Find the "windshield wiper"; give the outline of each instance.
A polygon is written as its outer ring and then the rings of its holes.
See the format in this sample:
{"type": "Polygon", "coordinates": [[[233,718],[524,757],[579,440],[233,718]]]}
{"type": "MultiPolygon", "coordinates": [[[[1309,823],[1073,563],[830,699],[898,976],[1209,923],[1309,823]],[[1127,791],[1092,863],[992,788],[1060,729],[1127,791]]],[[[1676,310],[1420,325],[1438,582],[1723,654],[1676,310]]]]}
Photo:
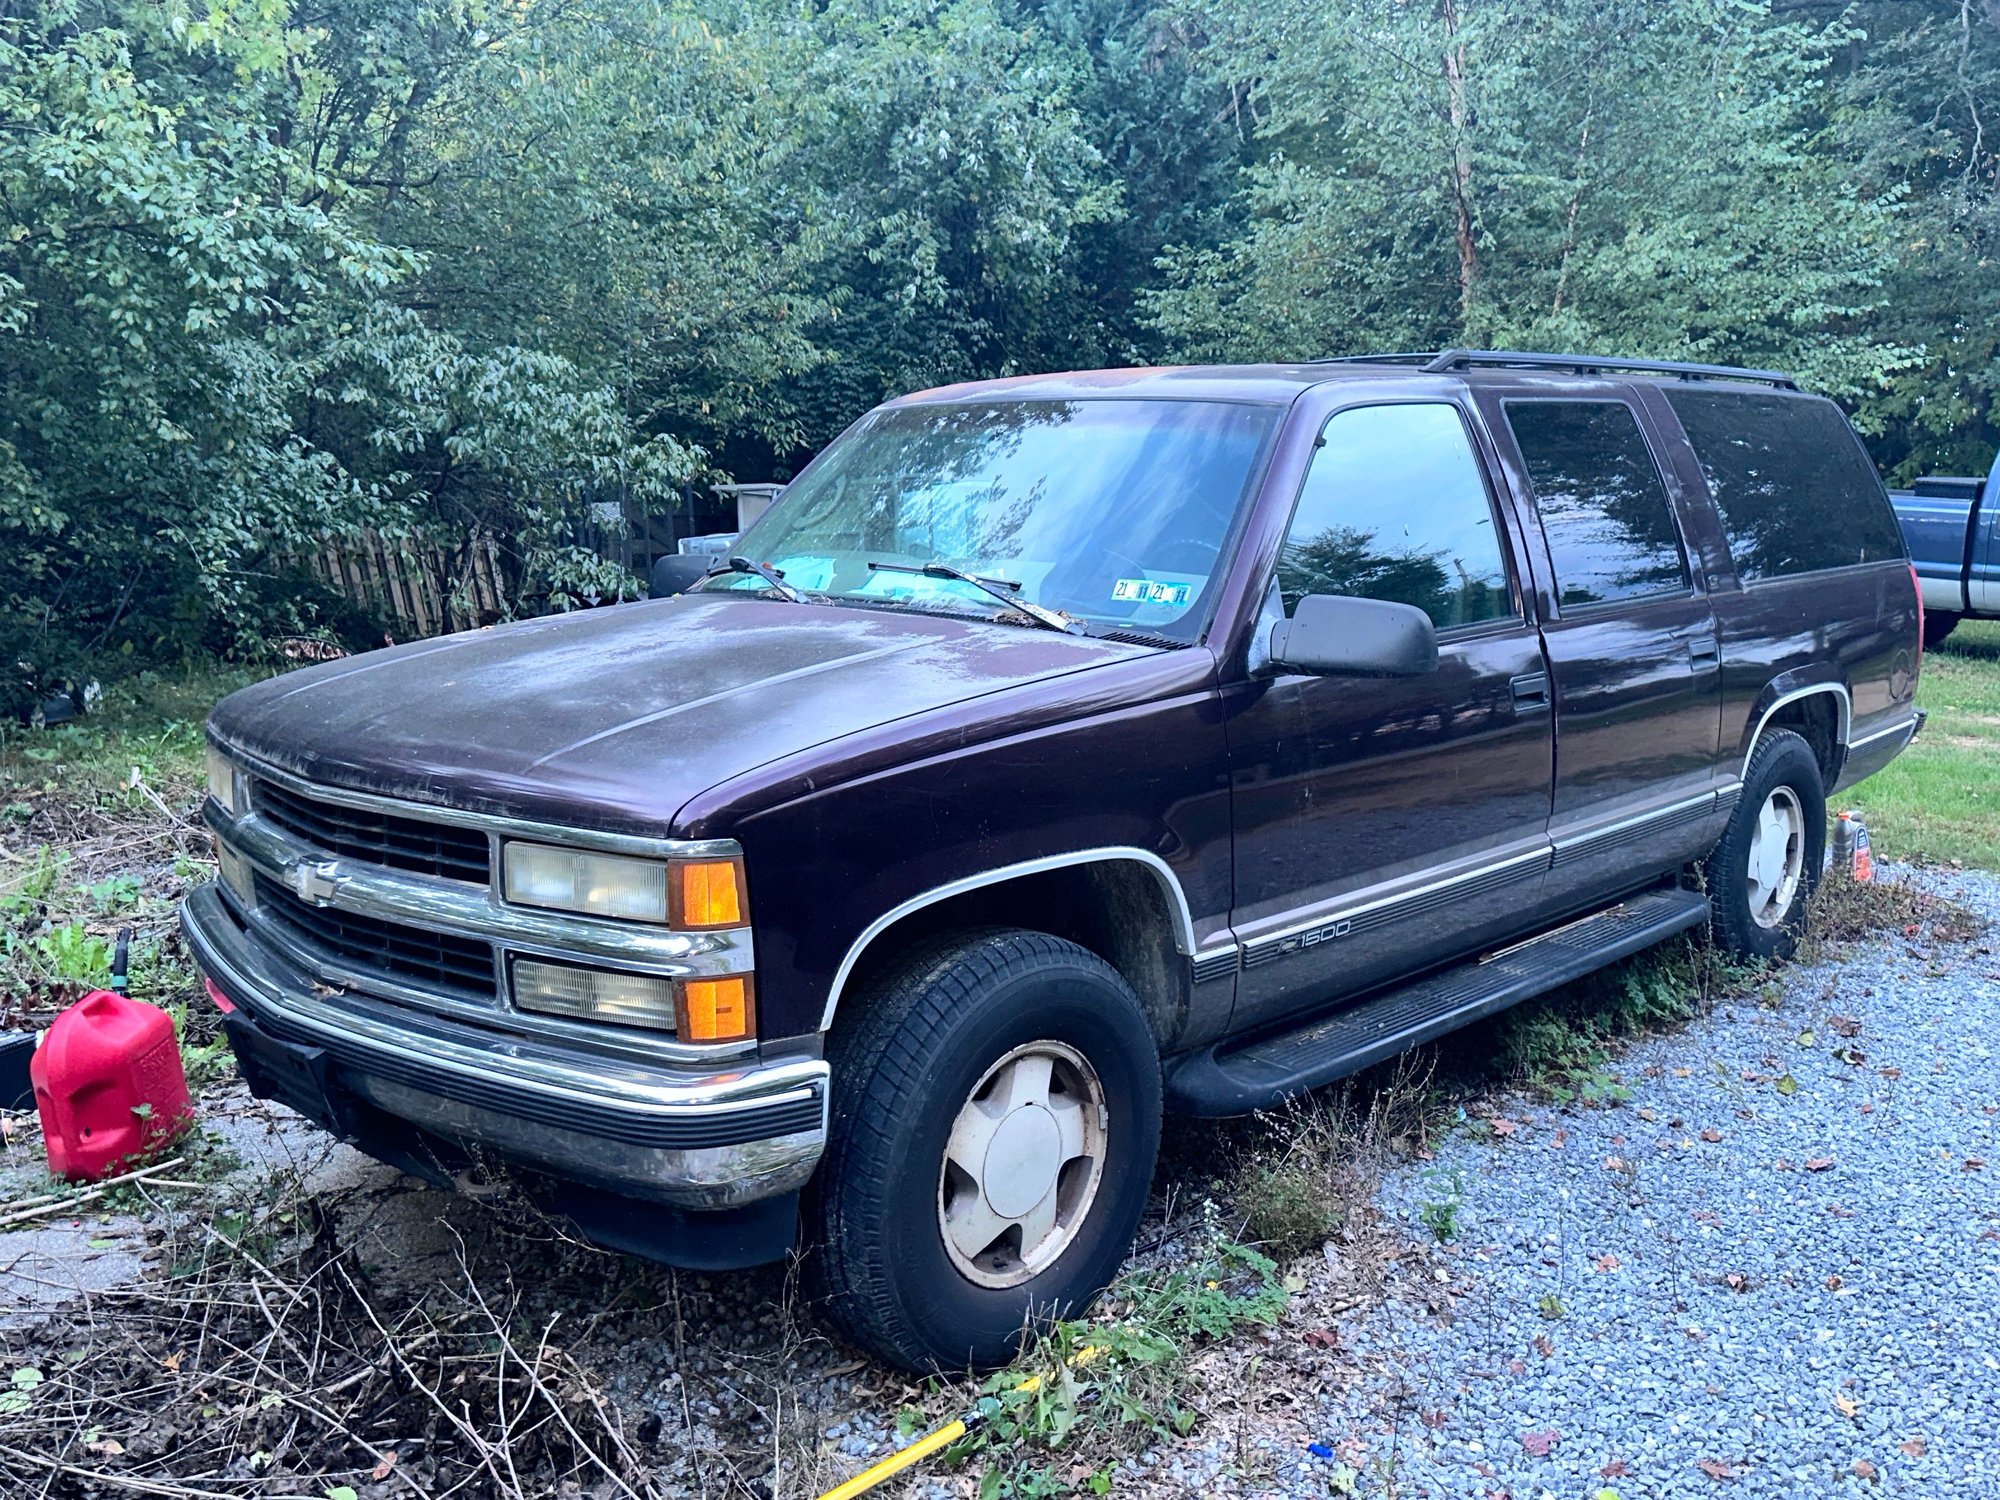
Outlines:
{"type": "Polygon", "coordinates": [[[1016,581],[983,577],[934,561],[918,565],[876,560],[870,560],[868,566],[871,571],[891,571],[962,582],[978,588],[1029,618],[1042,627],[1072,634],[1085,634],[1085,627],[1055,611],[1017,596],[1022,584],[1016,581]]]}
{"type": "Polygon", "coordinates": [[[811,596],[785,581],[785,576],[781,571],[767,564],[758,562],[743,556],[732,556],[727,559],[726,571],[759,577],[777,594],[789,602],[804,603],[813,603],[811,596]]]}

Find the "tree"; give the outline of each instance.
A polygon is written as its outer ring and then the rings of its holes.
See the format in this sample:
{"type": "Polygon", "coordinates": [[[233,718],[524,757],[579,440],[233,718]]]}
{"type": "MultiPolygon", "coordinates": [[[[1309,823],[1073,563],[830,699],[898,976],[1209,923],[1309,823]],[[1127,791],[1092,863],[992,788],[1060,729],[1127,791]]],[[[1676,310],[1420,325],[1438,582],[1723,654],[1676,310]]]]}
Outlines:
{"type": "Polygon", "coordinates": [[[509,497],[511,532],[548,535],[535,560],[557,589],[580,561],[548,526],[611,483],[666,487],[690,471],[691,454],[669,437],[633,433],[616,400],[558,354],[462,337],[401,299],[422,282],[425,255],[373,232],[363,156],[298,128],[335,90],[314,64],[323,43],[277,7],[44,0],[0,25],[0,379],[0,657],[9,707],[114,649],[156,655],[302,625],[296,595],[273,584],[290,557],[330,530],[414,524],[444,489],[498,488],[509,497]]]}
{"type": "Polygon", "coordinates": [[[1839,93],[1840,140],[1865,193],[1904,204],[1891,268],[1869,330],[1878,341],[1917,351],[1859,404],[1858,418],[1883,465],[1902,480],[1921,473],[1984,473],[2000,443],[2000,4],[1993,0],[1932,0],[1916,4],[1873,1],[1854,8],[1862,35],[1849,57],[1839,93]]]}
{"type": "Polygon", "coordinates": [[[1908,357],[1868,328],[1892,259],[1893,197],[1868,194],[1826,142],[1830,55],[1851,34],[1841,26],[1776,20],[1765,7],[1726,0],[1682,0],[1668,7],[1629,0],[1440,0],[1424,6],[1353,0],[1332,7],[1285,0],[1270,6],[1213,5],[1202,13],[1217,39],[1212,64],[1234,80],[1265,151],[1239,197],[1239,231],[1221,248],[1172,253],[1169,287],[1149,298],[1158,327],[1190,354],[1247,358],[1457,345],[1544,348],[1787,365],[1820,388],[1858,394],[1908,357]]]}

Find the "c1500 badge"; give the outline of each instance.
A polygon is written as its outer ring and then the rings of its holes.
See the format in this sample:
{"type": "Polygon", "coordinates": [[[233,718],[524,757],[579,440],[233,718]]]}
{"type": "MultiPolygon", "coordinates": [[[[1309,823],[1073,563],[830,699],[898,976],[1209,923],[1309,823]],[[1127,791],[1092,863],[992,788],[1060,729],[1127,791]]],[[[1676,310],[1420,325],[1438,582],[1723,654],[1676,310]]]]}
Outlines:
{"type": "Polygon", "coordinates": [[[1279,940],[1275,948],[1278,953],[1288,955],[1348,935],[1352,927],[1352,920],[1343,918],[1300,933],[1292,934],[1279,940]]]}

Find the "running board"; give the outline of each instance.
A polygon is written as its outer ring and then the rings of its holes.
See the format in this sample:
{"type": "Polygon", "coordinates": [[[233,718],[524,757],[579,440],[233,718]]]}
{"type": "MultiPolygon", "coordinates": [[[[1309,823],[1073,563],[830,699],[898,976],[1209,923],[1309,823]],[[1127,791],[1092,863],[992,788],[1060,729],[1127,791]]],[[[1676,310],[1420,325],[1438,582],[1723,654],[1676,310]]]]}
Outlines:
{"type": "Polygon", "coordinates": [[[1293,1094],[1330,1083],[1623,958],[1706,921],[1710,908],[1706,896],[1678,888],[1651,891],[1414,983],[1311,1016],[1289,1030],[1224,1041],[1168,1061],[1165,1082],[1168,1108],[1203,1117],[1235,1115],[1272,1107],[1293,1094]]]}

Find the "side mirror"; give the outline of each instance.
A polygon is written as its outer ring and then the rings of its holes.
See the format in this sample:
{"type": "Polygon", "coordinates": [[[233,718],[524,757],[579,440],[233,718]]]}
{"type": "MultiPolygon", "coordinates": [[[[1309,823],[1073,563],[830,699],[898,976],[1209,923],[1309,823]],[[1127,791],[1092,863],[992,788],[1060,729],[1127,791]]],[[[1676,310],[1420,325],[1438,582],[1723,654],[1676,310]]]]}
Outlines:
{"type": "Polygon", "coordinates": [[[1299,600],[1292,617],[1272,626],[1270,654],[1277,666],[1292,672],[1320,675],[1415,676],[1435,669],[1439,661],[1434,624],[1427,614],[1414,606],[1375,599],[1329,595],[1309,595],[1299,600]]]}
{"type": "Polygon", "coordinates": [[[650,596],[656,599],[685,593],[691,586],[717,569],[720,559],[707,555],[669,554],[656,559],[651,573],[650,596]]]}

